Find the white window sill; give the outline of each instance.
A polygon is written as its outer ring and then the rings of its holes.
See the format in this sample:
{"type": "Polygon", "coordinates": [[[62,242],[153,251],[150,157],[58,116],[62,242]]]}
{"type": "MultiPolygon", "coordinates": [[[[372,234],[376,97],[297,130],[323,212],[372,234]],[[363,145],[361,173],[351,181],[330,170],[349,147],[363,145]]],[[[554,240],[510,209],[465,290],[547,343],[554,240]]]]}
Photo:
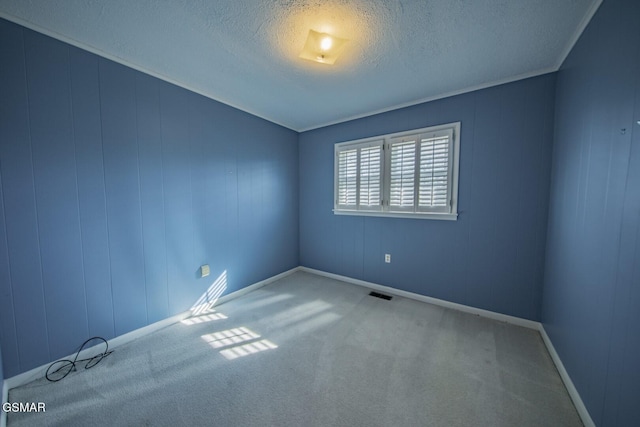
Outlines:
{"type": "Polygon", "coordinates": [[[365,216],[400,218],[421,219],[441,220],[456,221],[458,216],[458,213],[425,213],[395,212],[373,211],[345,210],[339,210],[333,209],[335,215],[365,216]]]}

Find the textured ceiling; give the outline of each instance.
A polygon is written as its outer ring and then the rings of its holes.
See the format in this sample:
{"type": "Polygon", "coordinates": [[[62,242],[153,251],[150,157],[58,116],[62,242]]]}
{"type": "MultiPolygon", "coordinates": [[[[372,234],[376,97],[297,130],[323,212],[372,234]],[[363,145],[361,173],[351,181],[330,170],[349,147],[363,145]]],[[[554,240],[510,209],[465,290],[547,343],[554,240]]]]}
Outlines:
{"type": "Polygon", "coordinates": [[[299,131],[470,90],[556,70],[601,2],[595,0],[261,0],[0,0],[0,16],[174,83],[290,128],[299,131]],[[297,58],[310,28],[350,40],[342,56],[333,67],[297,58]]]}

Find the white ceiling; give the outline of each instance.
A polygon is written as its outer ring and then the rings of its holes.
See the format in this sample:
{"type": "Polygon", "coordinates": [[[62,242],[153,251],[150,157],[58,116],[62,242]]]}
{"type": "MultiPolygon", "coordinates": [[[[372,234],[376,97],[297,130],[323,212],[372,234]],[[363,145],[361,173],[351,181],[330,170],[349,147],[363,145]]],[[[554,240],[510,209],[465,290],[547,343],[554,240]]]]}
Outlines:
{"type": "Polygon", "coordinates": [[[0,16],[295,130],[300,131],[471,90],[557,70],[602,0],[212,0],[0,0],[0,16]],[[330,33],[350,40],[344,53],[333,67],[297,58],[309,29],[330,33]]]}

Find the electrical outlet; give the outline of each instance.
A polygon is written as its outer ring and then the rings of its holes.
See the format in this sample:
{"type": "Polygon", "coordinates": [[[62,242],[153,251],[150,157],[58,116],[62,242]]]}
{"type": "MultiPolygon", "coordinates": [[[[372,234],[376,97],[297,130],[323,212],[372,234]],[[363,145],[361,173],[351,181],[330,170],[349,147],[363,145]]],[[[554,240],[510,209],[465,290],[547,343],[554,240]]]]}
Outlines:
{"type": "Polygon", "coordinates": [[[391,263],[391,255],[389,254],[385,254],[385,263],[391,263]]]}
{"type": "Polygon", "coordinates": [[[210,268],[208,264],[204,265],[203,264],[200,268],[201,277],[204,277],[209,276],[210,272],[210,268]]]}

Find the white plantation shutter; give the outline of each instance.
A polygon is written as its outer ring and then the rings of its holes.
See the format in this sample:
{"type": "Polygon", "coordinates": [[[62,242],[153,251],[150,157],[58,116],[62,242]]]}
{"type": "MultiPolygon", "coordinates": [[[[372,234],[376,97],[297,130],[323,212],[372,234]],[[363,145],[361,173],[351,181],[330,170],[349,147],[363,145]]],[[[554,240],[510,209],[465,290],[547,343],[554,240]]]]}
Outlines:
{"type": "Polygon", "coordinates": [[[411,218],[424,218],[456,220],[458,215],[458,183],[460,122],[403,132],[335,144],[335,195],[334,210],[335,214],[385,216],[411,218]]]}
{"type": "Polygon", "coordinates": [[[377,146],[362,148],[360,151],[360,165],[359,206],[362,208],[381,206],[382,148],[381,144],[377,146]]]}
{"type": "Polygon", "coordinates": [[[355,207],[357,198],[357,149],[340,151],[338,154],[338,194],[337,205],[346,207],[350,206],[355,207]]]}
{"type": "Polygon", "coordinates": [[[392,210],[413,210],[415,199],[415,176],[416,154],[416,138],[404,139],[390,143],[389,190],[390,188],[389,205],[392,210]]]}
{"type": "Polygon", "coordinates": [[[382,210],[382,170],[383,162],[382,141],[374,141],[365,143],[336,147],[336,194],[335,209],[354,210],[382,210]]]}
{"type": "Polygon", "coordinates": [[[449,130],[431,134],[424,134],[420,136],[420,140],[418,206],[418,210],[422,211],[441,212],[449,212],[450,208],[451,186],[450,182],[452,157],[451,155],[452,137],[452,131],[449,130]]]}

